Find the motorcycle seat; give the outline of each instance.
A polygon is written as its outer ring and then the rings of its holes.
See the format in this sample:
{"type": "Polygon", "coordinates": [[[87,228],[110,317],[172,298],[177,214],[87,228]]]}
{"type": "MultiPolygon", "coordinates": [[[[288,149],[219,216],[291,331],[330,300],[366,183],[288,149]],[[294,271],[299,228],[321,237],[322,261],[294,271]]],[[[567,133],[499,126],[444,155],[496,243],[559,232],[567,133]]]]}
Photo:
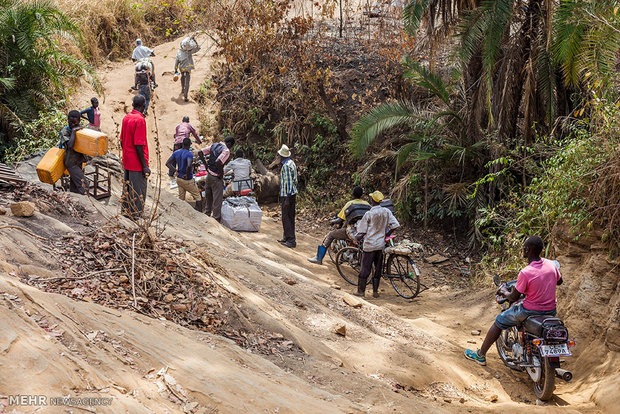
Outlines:
{"type": "Polygon", "coordinates": [[[563,323],[561,320],[555,317],[547,315],[538,315],[534,316],[531,316],[526,319],[523,324],[526,331],[536,336],[541,337],[543,336],[543,330],[545,326],[556,325],[562,325],[563,323]]]}

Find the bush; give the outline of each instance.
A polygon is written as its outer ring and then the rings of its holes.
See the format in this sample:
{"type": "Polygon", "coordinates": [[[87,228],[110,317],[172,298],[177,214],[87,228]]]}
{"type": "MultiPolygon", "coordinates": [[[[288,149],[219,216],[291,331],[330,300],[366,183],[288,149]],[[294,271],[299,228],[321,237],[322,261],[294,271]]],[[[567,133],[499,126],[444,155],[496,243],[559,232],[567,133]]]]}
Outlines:
{"type": "Polygon", "coordinates": [[[542,164],[542,172],[521,192],[516,186],[496,208],[480,209],[476,226],[489,253],[482,265],[483,269],[491,268],[508,272],[515,270],[519,263],[519,251],[524,238],[537,233],[550,244],[555,226],[560,223],[568,226],[576,240],[588,235],[595,229],[602,230],[602,241],[607,242],[611,251],[617,253],[620,248],[620,213],[618,207],[620,203],[620,138],[617,133],[620,126],[620,110],[612,103],[595,97],[590,103],[592,115],[571,125],[569,137],[560,142],[555,154],[542,164]]]}
{"type": "Polygon", "coordinates": [[[12,163],[20,161],[28,155],[42,150],[57,146],[59,142],[59,132],[67,123],[67,116],[65,112],[58,109],[48,111],[44,112],[35,120],[22,126],[19,131],[18,138],[8,147],[4,148],[0,147],[0,153],[4,152],[4,157],[7,162],[12,163]]]}

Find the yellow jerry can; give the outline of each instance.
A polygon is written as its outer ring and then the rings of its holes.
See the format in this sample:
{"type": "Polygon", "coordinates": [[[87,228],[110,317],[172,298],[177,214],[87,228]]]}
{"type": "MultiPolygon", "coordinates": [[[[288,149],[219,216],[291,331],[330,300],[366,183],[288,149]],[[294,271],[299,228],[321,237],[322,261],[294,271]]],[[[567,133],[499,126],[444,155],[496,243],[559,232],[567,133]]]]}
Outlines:
{"type": "Polygon", "coordinates": [[[103,155],[108,151],[108,139],[106,134],[102,132],[87,128],[82,128],[76,132],[75,142],[73,148],[76,152],[95,157],[103,155]]]}
{"type": "Polygon", "coordinates": [[[65,171],[64,158],[65,150],[56,147],[49,150],[37,165],[36,170],[40,181],[49,184],[55,184],[61,177],[65,171]]]}

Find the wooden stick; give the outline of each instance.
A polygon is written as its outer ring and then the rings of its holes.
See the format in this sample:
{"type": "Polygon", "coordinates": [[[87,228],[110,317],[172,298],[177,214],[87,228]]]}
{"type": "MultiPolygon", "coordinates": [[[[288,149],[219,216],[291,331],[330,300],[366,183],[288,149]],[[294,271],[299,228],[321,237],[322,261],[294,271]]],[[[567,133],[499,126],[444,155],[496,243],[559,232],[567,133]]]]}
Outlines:
{"type": "MultiPolygon", "coordinates": [[[[124,270],[120,268],[117,268],[113,269],[106,269],[99,271],[89,273],[83,276],[75,277],[66,277],[64,276],[48,278],[31,278],[37,281],[45,281],[60,280],[64,279],[69,280],[80,280],[85,279],[98,274],[109,272],[113,272],[122,270],[124,270]]],[[[73,273],[73,272],[70,268],[69,271],[73,273]]]]}
{"type": "Polygon", "coordinates": [[[25,228],[19,226],[11,225],[2,225],[4,226],[0,226],[0,230],[3,229],[15,229],[20,230],[40,240],[48,240],[43,237],[37,235],[33,233],[29,230],[25,228]]]}
{"type": "Polygon", "coordinates": [[[132,286],[133,304],[134,308],[137,308],[136,294],[135,291],[135,270],[134,272],[135,266],[135,233],[133,233],[132,240],[132,261],[131,278],[132,286]]]}

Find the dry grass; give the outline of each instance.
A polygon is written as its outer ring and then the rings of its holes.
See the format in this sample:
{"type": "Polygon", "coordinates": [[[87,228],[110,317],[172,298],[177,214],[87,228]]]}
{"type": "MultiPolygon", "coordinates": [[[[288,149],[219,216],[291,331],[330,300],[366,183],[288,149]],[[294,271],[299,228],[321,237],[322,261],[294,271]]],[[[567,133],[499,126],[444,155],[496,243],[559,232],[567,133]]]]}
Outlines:
{"type": "Polygon", "coordinates": [[[135,38],[142,38],[147,45],[157,43],[171,36],[178,36],[204,27],[210,6],[211,0],[102,0],[98,1],[86,0],[55,0],[61,10],[76,21],[82,30],[85,42],[84,48],[90,61],[100,61],[104,59],[114,60],[127,57],[135,46],[135,38]]]}

